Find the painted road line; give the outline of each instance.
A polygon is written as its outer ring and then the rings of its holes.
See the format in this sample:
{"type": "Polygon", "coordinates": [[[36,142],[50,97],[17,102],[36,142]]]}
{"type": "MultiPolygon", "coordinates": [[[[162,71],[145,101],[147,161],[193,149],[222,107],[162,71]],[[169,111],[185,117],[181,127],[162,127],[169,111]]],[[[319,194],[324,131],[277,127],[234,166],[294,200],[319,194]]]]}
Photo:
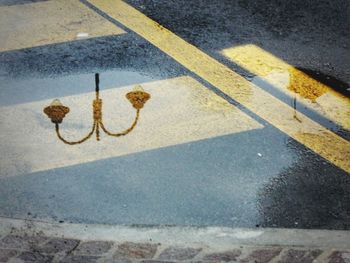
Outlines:
{"type": "Polygon", "coordinates": [[[55,0],[21,5],[5,6],[0,7],[0,51],[6,51],[33,47],[75,40],[85,38],[97,37],[111,35],[117,35],[125,33],[122,29],[117,27],[94,12],[78,1],[62,0],[55,0]]]}
{"type": "MultiPolygon", "coordinates": [[[[95,137],[79,145],[69,146],[58,140],[56,136],[54,126],[43,112],[43,108],[52,102],[51,100],[39,101],[29,103],[13,105],[0,108],[0,121],[2,129],[0,136],[0,147],[3,153],[0,157],[0,176],[11,176],[62,167],[159,148],[174,145],[262,128],[263,126],[225,100],[210,91],[197,81],[190,77],[182,77],[145,83],[141,84],[147,92],[151,94],[151,98],[141,111],[139,123],[133,131],[126,136],[121,138],[109,137],[101,132],[101,141],[96,141],[95,137]]],[[[92,124],[92,101],[95,97],[94,92],[60,98],[62,103],[71,109],[60,126],[62,135],[69,140],[78,140],[88,133],[92,124]]],[[[115,132],[124,130],[130,126],[135,116],[135,111],[125,97],[126,93],[132,90],[133,86],[127,86],[102,90],[99,97],[103,100],[103,117],[106,128],[115,132]]],[[[91,90],[94,90],[93,84],[91,90]]]]}
{"type": "Polygon", "coordinates": [[[350,99],[329,87],[319,82],[311,77],[268,52],[252,44],[229,48],[222,50],[222,54],[235,63],[255,74],[258,78],[268,82],[278,89],[292,98],[297,94],[297,100],[309,108],[326,117],[346,129],[350,131],[350,99]]]}
{"type": "Polygon", "coordinates": [[[124,2],[120,0],[89,0],[88,2],[103,12],[110,17],[116,20],[148,41],[170,56],[184,66],[247,108],[267,121],[274,126],[334,164],[346,171],[350,173],[350,143],[302,114],[298,114],[298,119],[295,118],[295,113],[294,109],[288,106],[260,88],[244,79],[244,78],[195,47],[124,2]]]}

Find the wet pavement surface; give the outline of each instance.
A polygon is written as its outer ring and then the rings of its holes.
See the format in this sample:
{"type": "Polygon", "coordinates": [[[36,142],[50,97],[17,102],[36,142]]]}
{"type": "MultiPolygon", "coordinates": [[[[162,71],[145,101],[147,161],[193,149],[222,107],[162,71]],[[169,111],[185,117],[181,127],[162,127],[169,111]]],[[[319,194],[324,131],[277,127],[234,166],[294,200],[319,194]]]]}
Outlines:
{"type": "MultiPolygon", "coordinates": [[[[316,11],[306,9],[299,21],[294,10],[288,17],[284,27],[279,20],[268,19],[256,4],[227,1],[138,1],[131,0],[126,2],[217,60],[249,81],[247,85],[255,85],[294,110],[293,116],[281,116],[290,126],[299,125],[306,117],[335,134],[339,151],[345,153],[339,163],[323,148],[305,146],[303,137],[291,138],[276,122],[266,121],[259,113],[271,109],[271,104],[264,104],[261,110],[253,111],[230,97],[162,50],[84,0],[80,4],[88,15],[103,14],[89,28],[106,27],[109,31],[108,36],[96,30],[91,38],[76,38],[80,28],[68,19],[62,30],[72,32],[59,39],[54,37],[43,40],[46,45],[38,45],[36,40],[16,43],[22,47],[11,51],[11,45],[4,41],[0,55],[0,123],[1,127],[0,148],[0,216],[6,217],[61,222],[139,225],[174,225],[335,229],[350,230],[350,175],[348,170],[350,113],[349,91],[350,39],[345,27],[336,25],[341,22],[342,16],[334,17],[334,22],[318,27],[308,15],[316,11]],[[141,109],[138,123],[127,135],[115,138],[101,132],[99,142],[93,136],[85,142],[74,145],[66,145],[56,137],[55,128],[42,110],[58,97],[70,110],[59,125],[62,136],[67,140],[79,140],[88,133],[96,114],[96,108],[91,106],[95,97],[95,73],[100,73],[100,89],[99,98],[103,100],[103,116],[105,125],[114,132],[128,129],[133,122],[135,110],[125,96],[136,85],[141,85],[150,98],[141,109]],[[261,60],[257,64],[252,62],[251,53],[261,60]]],[[[37,10],[49,8],[56,1],[18,1],[18,5],[0,1],[0,12],[5,12],[4,21],[15,14],[18,6],[42,5],[37,10]]],[[[243,93],[248,104],[260,99],[254,92],[248,95],[243,93]]],[[[333,8],[350,8],[346,2],[336,1],[338,5],[333,8]]],[[[316,21],[325,19],[321,14],[312,16],[316,21]]]]}

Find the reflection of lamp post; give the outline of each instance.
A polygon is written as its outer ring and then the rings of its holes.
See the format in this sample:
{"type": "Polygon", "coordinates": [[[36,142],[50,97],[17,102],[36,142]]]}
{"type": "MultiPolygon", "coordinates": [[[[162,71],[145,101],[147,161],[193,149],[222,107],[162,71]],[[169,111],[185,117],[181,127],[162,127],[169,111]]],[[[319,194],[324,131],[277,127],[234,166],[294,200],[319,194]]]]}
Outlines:
{"type": "Polygon", "coordinates": [[[136,116],[131,126],[127,129],[119,133],[113,133],[108,131],[105,127],[103,123],[102,116],[102,99],[99,98],[99,74],[95,74],[96,91],[96,97],[93,102],[93,124],[92,129],[89,134],[80,140],[76,141],[68,141],[63,138],[60,133],[59,128],[59,124],[62,123],[64,117],[71,110],[67,107],[62,105],[60,101],[56,99],[48,106],[44,108],[44,113],[48,115],[48,116],[55,125],[56,133],[59,139],[65,143],[70,145],[79,144],[87,140],[96,132],[96,139],[99,140],[100,134],[100,128],[107,134],[111,136],[117,137],[126,135],[134,129],[138,121],[139,117],[140,110],[144,105],[149,98],[150,100],[150,94],[145,92],[141,89],[130,92],[126,94],[126,98],[129,100],[132,105],[136,110],[136,116]]]}

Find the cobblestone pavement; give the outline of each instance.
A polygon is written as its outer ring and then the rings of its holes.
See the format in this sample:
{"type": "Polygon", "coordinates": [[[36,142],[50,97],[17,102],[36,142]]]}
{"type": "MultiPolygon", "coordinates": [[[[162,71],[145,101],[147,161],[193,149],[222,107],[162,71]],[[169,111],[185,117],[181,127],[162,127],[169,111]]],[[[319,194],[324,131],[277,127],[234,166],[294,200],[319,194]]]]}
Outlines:
{"type": "Polygon", "coordinates": [[[335,263],[350,262],[350,249],[346,250],[293,247],[269,246],[234,246],[229,250],[220,251],[207,247],[166,246],[159,243],[151,242],[145,243],[100,241],[87,241],[38,235],[30,236],[26,235],[8,234],[0,238],[0,262],[33,262],[37,263],[52,262],[72,263],[80,262],[84,263],[97,262],[101,263],[126,262],[158,263],[163,262],[239,262],[243,263],[256,262],[262,263],[273,262],[284,262],[288,263],[297,262],[326,262],[335,263]]]}

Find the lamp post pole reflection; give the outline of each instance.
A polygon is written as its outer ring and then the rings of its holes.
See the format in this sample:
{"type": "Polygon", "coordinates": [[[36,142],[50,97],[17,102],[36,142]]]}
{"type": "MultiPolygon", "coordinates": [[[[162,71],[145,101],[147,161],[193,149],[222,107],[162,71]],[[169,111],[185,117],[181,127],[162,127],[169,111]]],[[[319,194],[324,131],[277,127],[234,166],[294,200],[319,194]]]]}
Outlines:
{"type": "Polygon", "coordinates": [[[137,90],[127,93],[126,97],[132,105],[136,110],[136,115],[134,120],[131,126],[127,129],[121,132],[117,133],[113,133],[107,130],[103,123],[102,112],[102,100],[99,96],[99,74],[95,74],[95,82],[96,86],[95,93],[96,96],[92,103],[93,109],[93,123],[91,131],[87,135],[81,139],[77,141],[68,141],[62,137],[59,126],[62,122],[65,115],[69,113],[70,109],[62,104],[57,98],[48,106],[44,108],[44,113],[48,115],[48,116],[55,125],[56,135],[57,133],[58,138],[66,144],[73,145],[82,143],[89,139],[95,132],[97,141],[101,140],[100,139],[100,128],[109,136],[117,137],[124,136],[131,132],[136,126],[139,119],[140,111],[144,105],[151,97],[148,93],[143,91],[141,87],[137,90]]]}

